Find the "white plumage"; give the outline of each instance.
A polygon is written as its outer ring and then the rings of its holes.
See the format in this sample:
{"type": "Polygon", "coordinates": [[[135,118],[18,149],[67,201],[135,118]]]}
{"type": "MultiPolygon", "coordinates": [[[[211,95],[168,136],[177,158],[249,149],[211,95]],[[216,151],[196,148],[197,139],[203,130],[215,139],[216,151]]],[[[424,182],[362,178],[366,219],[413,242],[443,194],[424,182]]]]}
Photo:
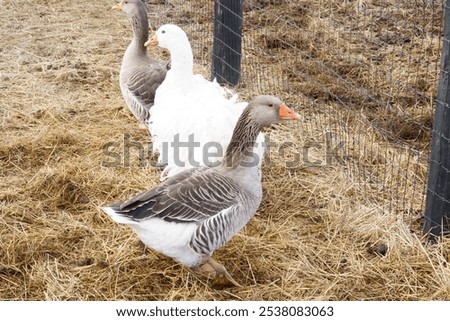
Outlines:
{"type": "Polygon", "coordinates": [[[195,231],[199,225],[195,223],[188,223],[180,224],[176,222],[169,222],[159,218],[152,218],[141,221],[135,221],[129,218],[116,213],[111,207],[104,207],[103,209],[116,223],[123,224],[127,224],[136,234],[142,242],[151,248],[170,257],[175,258],[181,263],[187,266],[197,266],[204,260],[202,255],[193,251],[189,244],[195,231]]]}
{"type": "MultiPolygon", "coordinates": [[[[153,38],[147,43],[156,44],[169,50],[171,57],[171,68],[167,73],[165,80],[156,91],[155,103],[150,111],[151,117],[149,127],[153,143],[153,151],[160,153],[159,162],[167,165],[161,176],[161,180],[172,176],[188,168],[206,165],[215,167],[222,160],[231,137],[234,128],[239,117],[246,106],[248,102],[237,102],[237,95],[233,94],[215,81],[208,81],[202,75],[193,75],[193,59],[191,46],[185,32],[177,26],[168,24],[160,27],[153,38]]],[[[261,165],[261,161],[264,155],[264,134],[259,134],[255,147],[255,160],[261,165]]]]}

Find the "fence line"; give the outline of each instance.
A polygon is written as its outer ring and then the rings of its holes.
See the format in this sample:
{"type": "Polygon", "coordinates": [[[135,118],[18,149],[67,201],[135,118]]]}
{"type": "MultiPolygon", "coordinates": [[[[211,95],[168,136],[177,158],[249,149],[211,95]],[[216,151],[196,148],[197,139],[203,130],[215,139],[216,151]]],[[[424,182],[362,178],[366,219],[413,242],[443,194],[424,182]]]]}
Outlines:
{"type": "MultiPolygon", "coordinates": [[[[388,211],[412,221],[424,213],[427,187],[427,172],[432,132],[448,142],[448,136],[432,131],[433,109],[439,75],[445,0],[412,2],[403,0],[393,2],[388,0],[344,1],[331,0],[326,2],[280,0],[276,5],[273,1],[243,0],[243,26],[241,80],[237,88],[241,92],[278,94],[294,106],[301,106],[301,111],[307,118],[308,130],[311,137],[330,128],[336,141],[343,142],[343,168],[368,199],[388,211]]],[[[178,10],[170,18],[187,30],[193,44],[195,57],[202,57],[197,63],[211,71],[212,33],[214,4],[222,1],[195,0],[187,1],[169,0],[170,10],[178,10]],[[186,24],[179,12],[189,15],[191,20],[186,24]]],[[[430,164],[436,163],[447,175],[449,166],[433,159],[430,164]]],[[[444,201],[450,196],[428,189],[444,201]]],[[[442,98],[437,103],[447,108],[449,102],[442,98]]]]}

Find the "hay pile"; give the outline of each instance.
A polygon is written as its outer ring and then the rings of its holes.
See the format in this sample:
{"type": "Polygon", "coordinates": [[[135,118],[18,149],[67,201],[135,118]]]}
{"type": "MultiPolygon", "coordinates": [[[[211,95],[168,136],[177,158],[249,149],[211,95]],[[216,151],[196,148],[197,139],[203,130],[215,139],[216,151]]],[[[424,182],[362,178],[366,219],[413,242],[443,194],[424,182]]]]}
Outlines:
{"type": "MultiPolygon", "coordinates": [[[[278,94],[294,107],[300,106],[306,117],[301,125],[280,126],[270,137],[276,142],[293,142],[283,156],[275,152],[264,168],[264,199],[258,212],[245,229],[214,255],[245,288],[222,289],[211,287],[209,282],[171,260],[145,248],[128,228],[114,224],[97,206],[126,198],[158,182],[159,171],[150,165],[146,157],[139,159],[139,150],[132,147],[125,163],[124,145],[140,143],[146,153],[148,136],[138,129],[136,121],[125,108],[118,85],[118,72],[122,55],[130,36],[128,23],[123,15],[109,11],[113,1],[83,2],[64,1],[43,1],[39,7],[20,1],[7,1],[3,3],[0,36],[3,40],[0,82],[2,141],[0,148],[0,299],[7,300],[368,300],[415,300],[448,299],[450,295],[449,239],[435,245],[427,245],[420,238],[420,221],[397,215],[362,193],[358,182],[349,178],[344,167],[337,163],[287,168],[285,162],[314,139],[323,141],[322,123],[328,126],[331,116],[309,108],[295,88],[288,92],[274,86],[272,92],[278,94]],[[111,150],[121,154],[121,162],[115,166],[107,166],[111,159],[104,150],[107,143],[116,143],[111,150]]],[[[324,159],[324,149],[311,148],[309,159],[324,159]]],[[[191,16],[175,17],[168,17],[182,25],[192,22],[191,16]]],[[[174,11],[171,6],[153,3],[150,10],[174,11]]],[[[243,98],[253,97],[254,92],[242,86],[243,98]]],[[[258,1],[261,5],[270,7],[269,1],[258,1]]]]}

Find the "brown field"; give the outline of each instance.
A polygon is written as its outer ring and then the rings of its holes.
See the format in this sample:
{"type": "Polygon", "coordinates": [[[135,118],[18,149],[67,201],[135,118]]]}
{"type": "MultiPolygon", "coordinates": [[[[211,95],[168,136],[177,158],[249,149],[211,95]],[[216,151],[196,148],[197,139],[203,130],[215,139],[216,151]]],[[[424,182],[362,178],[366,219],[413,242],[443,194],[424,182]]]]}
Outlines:
{"type": "MultiPolygon", "coordinates": [[[[117,166],[105,166],[110,159],[104,152],[105,143],[117,142],[116,152],[122,152],[126,140],[146,146],[149,138],[125,107],[118,85],[118,75],[122,56],[130,38],[130,28],[124,15],[110,10],[115,1],[44,1],[7,0],[2,2],[0,25],[0,88],[2,141],[0,149],[0,300],[450,300],[450,238],[432,245],[420,237],[433,101],[439,72],[441,11],[433,11],[436,19],[428,23],[426,0],[422,10],[415,9],[415,2],[399,1],[395,10],[389,10],[391,1],[365,1],[365,15],[357,1],[254,0],[246,2],[243,79],[239,92],[245,100],[259,93],[275,94],[304,115],[304,122],[279,127],[271,132],[272,141],[292,143],[284,156],[274,153],[263,169],[264,199],[256,215],[244,229],[214,255],[244,288],[221,288],[170,259],[144,247],[130,229],[115,223],[99,210],[99,206],[124,199],[158,183],[159,170],[149,165],[146,156],[139,160],[137,148],[131,148],[128,162],[123,159],[117,166]],[[346,162],[325,162],[324,138],[330,131],[345,141],[346,162]],[[286,161],[310,144],[308,159],[322,162],[312,167],[304,162],[294,168],[286,168],[286,161]],[[392,109],[381,110],[374,101],[390,101],[392,109]],[[355,35],[368,41],[356,42],[355,35]],[[411,145],[414,153],[403,152],[411,145]]],[[[153,29],[163,22],[175,22],[187,30],[194,45],[199,71],[208,73],[211,20],[206,13],[197,18],[197,12],[210,13],[210,1],[192,0],[192,4],[170,1],[149,1],[149,16],[153,29]]],[[[153,55],[168,56],[155,48],[153,55]]]]}

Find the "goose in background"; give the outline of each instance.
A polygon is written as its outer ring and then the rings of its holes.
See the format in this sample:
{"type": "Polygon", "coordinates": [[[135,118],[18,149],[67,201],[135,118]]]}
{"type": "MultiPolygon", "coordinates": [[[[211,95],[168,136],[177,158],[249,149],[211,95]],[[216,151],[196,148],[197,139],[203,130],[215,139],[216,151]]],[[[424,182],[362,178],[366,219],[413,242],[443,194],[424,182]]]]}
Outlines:
{"type": "MultiPolygon", "coordinates": [[[[171,59],[171,68],[167,73],[165,80],[157,90],[155,98],[155,106],[150,110],[151,117],[149,128],[153,143],[153,152],[159,153],[159,162],[167,165],[161,175],[161,180],[174,175],[188,168],[202,166],[213,166],[222,160],[230,140],[237,121],[243,110],[247,106],[247,102],[237,102],[237,95],[234,95],[215,81],[206,80],[202,75],[193,73],[194,62],[191,46],[186,34],[179,26],[167,24],[160,27],[146,45],[156,45],[169,50],[171,59]]],[[[264,155],[264,134],[259,134],[255,148],[255,163],[259,163],[259,168],[264,155]]]]}
{"type": "Polygon", "coordinates": [[[226,243],[247,224],[259,207],[262,197],[262,189],[258,166],[252,165],[252,156],[248,153],[253,147],[261,130],[265,127],[287,120],[298,120],[299,116],[285,105],[279,98],[272,96],[258,96],[249,103],[238,120],[221,166],[213,167],[198,167],[189,169],[169,178],[157,186],[122,203],[118,203],[102,208],[116,223],[127,224],[147,246],[176,260],[190,268],[196,269],[202,266],[204,270],[214,271],[218,282],[240,286],[220,263],[216,262],[210,255],[226,243]]]}
{"type": "Polygon", "coordinates": [[[131,24],[133,36],[131,41],[124,54],[120,71],[119,82],[122,94],[126,104],[132,113],[146,129],[150,115],[149,112],[154,103],[155,93],[157,88],[163,81],[166,76],[168,67],[167,64],[148,55],[147,48],[144,44],[148,39],[148,32],[149,26],[146,5],[140,0],[122,0],[121,2],[113,6],[112,9],[121,10],[126,14],[131,24]]]}

